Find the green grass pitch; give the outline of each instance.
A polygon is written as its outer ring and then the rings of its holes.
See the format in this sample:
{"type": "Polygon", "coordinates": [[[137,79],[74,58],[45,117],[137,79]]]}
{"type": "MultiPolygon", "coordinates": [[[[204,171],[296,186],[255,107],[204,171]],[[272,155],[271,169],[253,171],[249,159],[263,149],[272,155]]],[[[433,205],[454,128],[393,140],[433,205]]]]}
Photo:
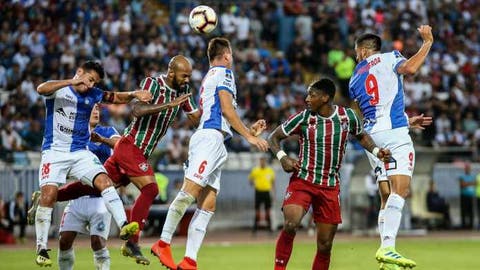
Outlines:
{"type": "MultiPolygon", "coordinates": [[[[398,246],[398,251],[418,262],[417,270],[462,270],[479,269],[480,240],[455,240],[443,239],[439,240],[425,239],[400,239],[398,246]]],[[[199,270],[241,270],[246,269],[255,270],[273,269],[274,242],[262,244],[206,244],[201,250],[199,256],[199,270]]],[[[371,270],[378,269],[378,265],[375,261],[373,256],[378,244],[377,239],[343,239],[335,243],[334,246],[330,269],[335,270],[371,270]]],[[[19,249],[7,249],[0,246],[0,269],[18,270],[22,269],[40,269],[34,263],[34,251],[23,248],[19,249]]],[[[315,247],[313,243],[299,242],[295,244],[288,268],[290,270],[310,270],[315,247]]],[[[166,269],[161,267],[156,258],[150,255],[148,248],[144,248],[144,252],[153,263],[149,266],[143,266],[137,265],[131,260],[120,255],[119,247],[109,246],[112,259],[111,270],[153,269],[166,269]]],[[[76,248],[76,260],[75,269],[94,269],[91,250],[84,248],[76,248]]],[[[180,246],[173,249],[175,257],[178,261],[183,256],[184,247],[180,246]]],[[[56,250],[52,250],[51,256],[56,259],[56,250]]],[[[58,269],[56,260],[52,269],[58,269]]]]}

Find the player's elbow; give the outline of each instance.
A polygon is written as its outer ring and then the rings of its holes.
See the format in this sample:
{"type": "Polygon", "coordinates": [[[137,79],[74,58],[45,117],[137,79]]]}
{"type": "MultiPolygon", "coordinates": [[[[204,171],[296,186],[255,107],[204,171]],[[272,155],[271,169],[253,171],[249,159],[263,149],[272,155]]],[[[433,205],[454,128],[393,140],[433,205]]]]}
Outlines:
{"type": "Polygon", "coordinates": [[[132,116],[137,118],[143,116],[142,111],[140,107],[141,106],[135,105],[134,105],[131,112],[132,116]]]}
{"type": "Polygon", "coordinates": [[[46,87],[45,83],[43,83],[39,85],[36,90],[38,94],[43,95],[45,95],[49,93],[48,87],[46,87]]]}
{"type": "Polygon", "coordinates": [[[401,67],[398,72],[401,74],[406,75],[414,75],[418,70],[418,68],[411,65],[405,65],[401,67]]]}

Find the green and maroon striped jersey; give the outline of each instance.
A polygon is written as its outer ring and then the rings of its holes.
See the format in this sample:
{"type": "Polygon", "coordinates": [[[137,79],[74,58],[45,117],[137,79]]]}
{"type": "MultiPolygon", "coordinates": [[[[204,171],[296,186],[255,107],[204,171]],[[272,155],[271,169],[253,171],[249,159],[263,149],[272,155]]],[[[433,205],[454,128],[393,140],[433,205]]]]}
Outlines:
{"type": "Polygon", "coordinates": [[[339,106],[335,106],[335,111],[330,117],[326,118],[314,113],[309,110],[304,110],[293,115],[285,122],[281,126],[285,135],[299,135],[300,152],[299,153],[299,160],[301,164],[301,169],[292,176],[326,187],[337,187],[339,180],[339,170],[341,166],[348,138],[348,133],[356,135],[362,132],[362,125],[360,120],[352,109],[339,106]]]}
{"type": "MultiPolygon", "coordinates": [[[[192,95],[189,100],[181,105],[174,108],[168,109],[156,114],[142,116],[134,119],[124,131],[124,137],[129,135],[134,138],[134,142],[137,147],[142,150],[143,154],[148,158],[156,146],[158,142],[165,134],[169,126],[174,120],[176,115],[180,108],[188,114],[196,111],[197,108],[192,95]]],[[[166,85],[166,75],[162,75],[156,78],[150,77],[145,78],[140,84],[140,88],[147,91],[150,91],[153,97],[151,104],[161,104],[169,102],[179,96],[179,93],[175,90],[166,85]]],[[[190,92],[189,87],[186,92],[190,92]]]]}

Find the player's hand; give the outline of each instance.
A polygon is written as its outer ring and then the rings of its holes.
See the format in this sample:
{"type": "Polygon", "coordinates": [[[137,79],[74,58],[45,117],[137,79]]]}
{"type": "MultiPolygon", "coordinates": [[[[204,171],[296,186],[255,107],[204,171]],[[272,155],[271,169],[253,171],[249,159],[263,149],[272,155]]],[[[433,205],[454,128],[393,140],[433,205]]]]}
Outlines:
{"type": "Polygon", "coordinates": [[[288,156],[284,156],[280,161],[282,167],[284,171],[288,173],[292,172],[297,171],[300,169],[300,165],[299,161],[288,156]]]}
{"type": "Polygon", "coordinates": [[[83,73],[83,74],[71,80],[71,84],[74,86],[84,85],[86,87],[85,91],[86,90],[93,87],[95,83],[95,82],[92,76],[88,73],[83,73]]]}
{"type": "Polygon", "coordinates": [[[252,136],[258,137],[266,128],[266,121],[263,119],[261,119],[256,122],[250,127],[250,132],[252,136]]]}
{"type": "Polygon", "coordinates": [[[377,154],[377,158],[383,161],[383,162],[387,162],[389,161],[391,157],[391,153],[389,149],[383,148],[381,148],[377,154]]]}
{"type": "Polygon", "coordinates": [[[427,25],[422,25],[418,28],[417,29],[421,36],[424,42],[433,43],[433,35],[431,30],[431,26],[427,25]]]}
{"type": "Polygon", "coordinates": [[[99,134],[95,132],[91,132],[91,134],[90,138],[91,142],[98,142],[102,143],[103,141],[103,137],[99,135],[99,134]]]}
{"type": "Polygon", "coordinates": [[[250,144],[258,148],[260,151],[265,152],[269,149],[269,146],[266,140],[262,138],[251,136],[252,137],[248,137],[247,140],[250,144]]]}
{"type": "Polygon", "coordinates": [[[425,129],[424,126],[428,126],[432,124],[432,117],[426,116],[423,115],[425,114],[420,114],[422,115],[414,116],[409,118],[409,122],[410,128],[413,128],[423,130],[425,129]]]}
{"type": "Polygon", "coordinates": [[[151,101],[153,97],[151,93],[149,91],[141,90],[137,90],[133,92],[134,99],[135,98],[140,101],[143,102],[147,103],[151,101]]]}
{"type": "Polygon", "coordinates": [[[174,101],[169,102],[169,107],[172,108],[173,108],[180,105],[189,99],[189,98],[192,94],[191,93],[187,93],[180,96],[173,100],[174,101]]]}

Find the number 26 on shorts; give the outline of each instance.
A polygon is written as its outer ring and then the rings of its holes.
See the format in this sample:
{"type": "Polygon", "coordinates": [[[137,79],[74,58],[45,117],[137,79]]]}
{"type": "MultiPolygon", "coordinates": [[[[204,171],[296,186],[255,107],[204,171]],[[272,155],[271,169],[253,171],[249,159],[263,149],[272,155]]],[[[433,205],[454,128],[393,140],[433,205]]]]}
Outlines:
{"type": "Polygon", "coordinates": [[[365,89],[367,94],[371,97],[369,101],[370,106],[374,106],[378,104],[379,102],[379,94],[378,83],[374,75],[373,74],[369,74],[366,79],[365,82],[365,89]]]}

